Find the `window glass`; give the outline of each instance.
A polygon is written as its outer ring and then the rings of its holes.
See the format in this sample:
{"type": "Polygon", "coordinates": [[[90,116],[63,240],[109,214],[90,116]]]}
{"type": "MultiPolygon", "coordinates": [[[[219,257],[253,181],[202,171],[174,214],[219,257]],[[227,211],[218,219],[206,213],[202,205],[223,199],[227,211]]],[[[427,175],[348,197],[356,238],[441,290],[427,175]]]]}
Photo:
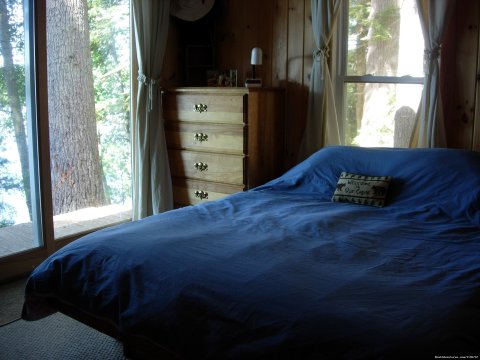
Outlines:
{"type": "Polygon", "coordinates": [[[131,217],[130,136],[130,23],[129,14],[130,4],[128,0],[48,0],[46,6],[47,28],[48,98],[52,192],[55,238],[58,239],[124,221],[131,217]]]}
{"type": "Polygon", "coordinates": [[[420,101],[423,85],[413,84],[353,83],[345,84],[346,92],[346,105],[345,138],[346,144],[370,147],[408,147],[416,116],[417,109],[420,101]]]}
{"type": "Polygon", "coordinates": [[[337,93],[343,124],[343,137],[345,145],[371,146],[408,147],[411,132],[421,99],[423,84],[423,58],[424,42],[417,8],[415,0],[349,0],[348,7],[340,21],[344,36],[339,46],[342,62],[338,84],[341,88],[337,93]]]}
{"type": "Polygon", "coordinates": [[[41,225],[39,209],[38,184],[38,173],[37,150],[35,106],[35,75],[33,71],[33,34],[32,2],[19,0],[4,1],[0,0],[0,258],[20,252],[42,246],[41,225]]]}
{"type": "Polygon", "coordinates": [[[423,77],[423,56],[424,44],[418,12],[415,0],[350,0],[348,14],[348,24],[347,75],[361,76],[367,74],[378,76],[412,76],[423,77]]]}

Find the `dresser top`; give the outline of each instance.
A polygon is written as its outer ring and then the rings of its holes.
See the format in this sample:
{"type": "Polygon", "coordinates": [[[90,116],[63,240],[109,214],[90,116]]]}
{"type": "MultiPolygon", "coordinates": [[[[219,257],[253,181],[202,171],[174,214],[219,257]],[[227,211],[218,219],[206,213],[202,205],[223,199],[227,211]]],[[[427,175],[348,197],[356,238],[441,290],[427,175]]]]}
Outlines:
{"type": "Polygon", "coordinates": [[[240,87],[175,87],[171,88],[165,88],[161,91],[184,93],[212,94],[219,95],[240,95],[247,94],[253,92],[262,92],[285,91],[285,88],[275,87],[256,87],[252,88],[240,87]]]}

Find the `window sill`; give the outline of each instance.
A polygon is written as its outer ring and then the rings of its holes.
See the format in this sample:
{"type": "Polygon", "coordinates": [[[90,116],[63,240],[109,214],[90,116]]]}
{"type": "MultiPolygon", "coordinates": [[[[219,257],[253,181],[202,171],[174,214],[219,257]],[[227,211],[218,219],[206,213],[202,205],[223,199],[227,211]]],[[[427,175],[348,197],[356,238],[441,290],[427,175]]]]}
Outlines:
{"type": "MultiPolygon", "coordinates": [[[[54,222],[55,240],[60,240],[73,237],[78,237],[97,230],[114,225],[126,222],[131,221],[131,208],[120,205],[110,205],[98,208],[88,208],[60,215],[54,216],[54,222]]],[[[6,256],[32,249],[36,247],[33,243],[33,228],[31,223],[23,223],[4,228],[0,228],[0,258],[6,256]]]]}

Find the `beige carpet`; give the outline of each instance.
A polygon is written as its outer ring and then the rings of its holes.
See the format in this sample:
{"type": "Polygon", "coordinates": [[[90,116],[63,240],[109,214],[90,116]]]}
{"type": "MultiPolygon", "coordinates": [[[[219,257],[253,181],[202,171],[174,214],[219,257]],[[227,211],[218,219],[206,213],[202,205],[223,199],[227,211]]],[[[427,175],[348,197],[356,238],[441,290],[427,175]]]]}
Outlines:
{"type": "Polygon", "coordinates": [[[24,290],[26,279],[22,277],[22,279],[12,282],[0,285],[0,325],[4,324],[17,319],[20,318],[23,304],[24,294],[24,290]]]}
{"type": "Polygon", "coordinates": [[[24,297],[24,290],[26,278],[9,283],[0,285],[0,360],[41,360],[45,359],[54,360],[127,360],[123,354],[123,345],[114,339],[64,315],[58,313],[37,321],[28,322],[23,320],[15,321],[20,318],[24,297]]]}
{"type": "Polygon", "coordinates": [[[43,319],[31,322],[20,320],[0,328],[0,360],[125,360],[122,344],[114,339],[64,315],[57,313],[43,319]]]}

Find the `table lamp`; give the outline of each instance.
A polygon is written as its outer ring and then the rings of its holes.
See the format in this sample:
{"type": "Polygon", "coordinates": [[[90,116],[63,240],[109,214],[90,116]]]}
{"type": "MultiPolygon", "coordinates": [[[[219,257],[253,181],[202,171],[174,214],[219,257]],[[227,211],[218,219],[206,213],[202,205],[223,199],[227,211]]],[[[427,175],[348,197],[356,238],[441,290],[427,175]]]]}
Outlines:
{"type": "Polygon", "coordinates": [[[252,75],[252,78],[250,78],[246,79],[245,84],[246,87],[261,87],[262,85],[262,79],[257,79],[256,76],[256,66],[258,65],[262,65],[262,55],[263,57],[262,49],[258,47],[254,47],[252,50],[251,55],[252,75]]]}

